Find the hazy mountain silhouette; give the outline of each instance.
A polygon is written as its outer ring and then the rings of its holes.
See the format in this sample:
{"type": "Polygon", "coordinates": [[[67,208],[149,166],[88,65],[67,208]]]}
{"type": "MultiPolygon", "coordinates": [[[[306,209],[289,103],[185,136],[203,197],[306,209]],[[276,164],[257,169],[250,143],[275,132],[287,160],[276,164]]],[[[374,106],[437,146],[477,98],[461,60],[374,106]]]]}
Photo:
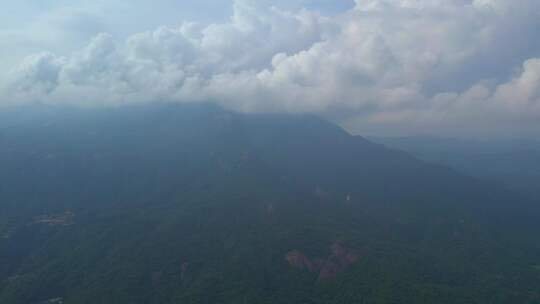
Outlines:
{"type": "Polygon", "coordinates": [[[493,181],[501,185],[537,201],[540,201],[540,188],[537,183],[540,178],[540,142],[532,140],[505,139],[466,140],[418,136],[413,137],[379,138],[372,138],[377,142],[398,149],[406,151],[423,160],[435,163],[440,163],[472,176],[493,181]]]}
{"type": "Polygon", "coordinates": [[[209,105],[157,105],[101,109],[50,108],[10,110],[0,128],[0,303],[43,303],[62,300],[66,303],[442,303],[533,303],[540,300],[540,250],[538,206],[519,195],[441,166],[426,163],[406,154],[349,134],[332,124],[310,115],[237,114],[209,105]]]}

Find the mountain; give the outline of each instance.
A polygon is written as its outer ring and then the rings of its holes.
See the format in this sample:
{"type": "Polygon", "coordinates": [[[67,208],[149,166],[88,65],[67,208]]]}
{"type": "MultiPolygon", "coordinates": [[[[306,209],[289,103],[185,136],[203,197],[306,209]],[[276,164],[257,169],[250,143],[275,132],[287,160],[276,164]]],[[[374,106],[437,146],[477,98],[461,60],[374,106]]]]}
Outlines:
{"type": "Polygon", "coordinates": [[[472,176],[483,179],[488,179],[492,181],[537,201],[540,201],[540,187],[537,186],[540,179],[540,142],[532,140],[487,139],[481,140],[471,140],[416,136],[412,137],[403,137],[371,138],[369,139],[389,147],[406,151],[423,160],[442,164],[472,176]]]}
{"type": "Polygon", "coordinates": [[[0,303],[312,303],[538,303],[540,299],[540,240],[537,236],[540,216],[539,205],[513,192],[442,166],[425,163],[407,154],[349,134],[337,126],[311,115],[238,114],[210,105],[180,105],[164,104],[103,109],[84,109],[52,107],[5,110],[0,117],[0,155],[0,303]]]}

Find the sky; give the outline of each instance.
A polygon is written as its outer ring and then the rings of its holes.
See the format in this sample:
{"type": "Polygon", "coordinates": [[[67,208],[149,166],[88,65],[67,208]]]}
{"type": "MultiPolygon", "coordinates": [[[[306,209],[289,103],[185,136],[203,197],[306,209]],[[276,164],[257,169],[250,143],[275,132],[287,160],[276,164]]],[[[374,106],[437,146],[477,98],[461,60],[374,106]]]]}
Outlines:
{"type": "Polygon", "coordinates": [[[20,0],[3,4],[0,13],[0,107],[33,104],[61,104],[89,106],[116,106],[152,102],[214,102],[232,110],[244,112],[312,113],[335,121],[353,133],[375,135],[415,135],[536,137],[540,130],[540,0],[281,0],[277,1],[227,0],[113,0],[20,0]]]}

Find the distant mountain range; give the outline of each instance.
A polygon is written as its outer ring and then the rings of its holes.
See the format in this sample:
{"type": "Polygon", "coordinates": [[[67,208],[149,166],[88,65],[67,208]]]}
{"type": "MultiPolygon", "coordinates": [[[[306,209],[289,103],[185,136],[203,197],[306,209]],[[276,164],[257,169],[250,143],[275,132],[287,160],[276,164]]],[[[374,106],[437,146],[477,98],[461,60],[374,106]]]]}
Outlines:
{"type": "Polygon", "coordinates": [[[540,202],[540,141],[528,140],[491,139],[477,140],[466,140],[418,136],[414,137],[374,138],[369,139],[389,147],[406,151],[422,160],[445,165],[472,176],[496,182],[501,185],[540,202]]]}
{"type": "Polygon", "coordinates": [[[0,303],[118,303],[322,303],[538,303],[540,299],[540,204],[494,182],[473,177],[350,134],[335,125],[310,115],[237,114],[209,105],[162,105],[85,109],[49,107],[3,110],[0,117],[0,303]]]}

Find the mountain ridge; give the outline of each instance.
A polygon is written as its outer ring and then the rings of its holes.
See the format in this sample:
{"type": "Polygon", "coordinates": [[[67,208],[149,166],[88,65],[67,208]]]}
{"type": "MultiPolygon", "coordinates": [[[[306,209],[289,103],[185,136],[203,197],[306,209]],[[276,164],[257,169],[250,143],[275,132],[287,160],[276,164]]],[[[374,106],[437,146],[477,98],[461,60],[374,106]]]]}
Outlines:
{"type": "Polygon", "coordinates": [[[540,247],[534,232],[539,219],[536,206],[507,191],[441,166],[422,162],[404,152],[392,150],[351,135],[339,127],[311,115],[241,114],[206,105],[162,105],[104,109],[51,111],[47,117],[20,119],[17,126],[0,129],[0,186],[0,233],[9,237],[0,239],[0,303],[31,303],[60,298],[66,303],[274,303],[349,303],[353,302],[406,303],[438,302],[443,303],[505,303],[513,301],[534,303],[538,298],[540,275],[535,269],[540,262],[540,247]],[[328,257],[336,266],[343,262],[342,250],[328,249],[333,244],[340,244],[349,251],[363,253],[355,263],[328,268],[330,280],[317,280],[320,274],[291,267],[286,258],[289,252],[299,252],[307,257],[328,257]]]}

